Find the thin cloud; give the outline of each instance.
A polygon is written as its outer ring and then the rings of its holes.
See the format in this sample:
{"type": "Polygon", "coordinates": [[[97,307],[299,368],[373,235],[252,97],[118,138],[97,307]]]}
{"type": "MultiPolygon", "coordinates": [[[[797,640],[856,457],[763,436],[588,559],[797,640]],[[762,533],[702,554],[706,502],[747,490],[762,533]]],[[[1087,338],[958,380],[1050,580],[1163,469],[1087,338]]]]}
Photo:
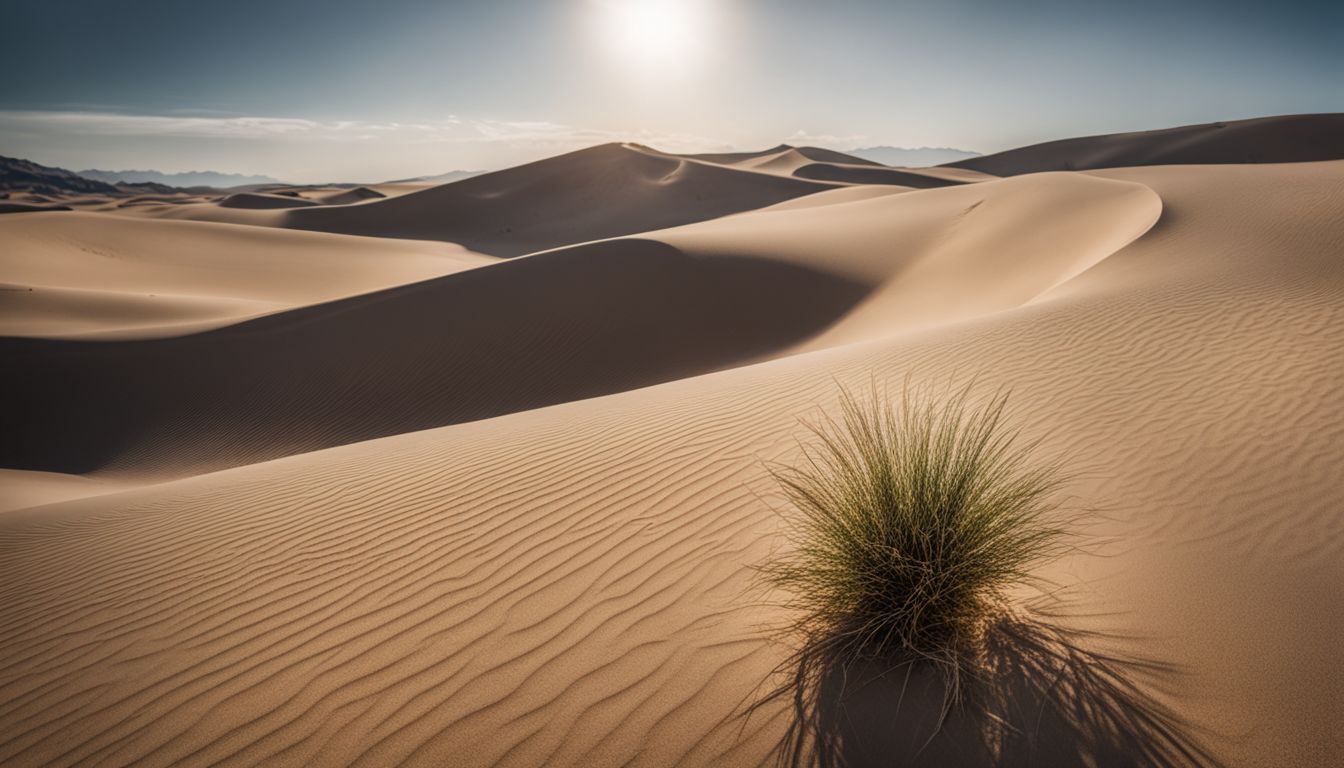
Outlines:
{"type": "Polygon", "coordinates": [[[862,134],[847,134],[843,135],[825,134],[815,134],[799,129],[785,139],[786,143],[824,146],[834,148],[850,148],[858,146],[868,141],[868,137],[862,134]]]}
{"type": "Polygon", "coordinates": [[[671,152],[727,151],[731,148],[700,136],[639,129],[623,130],[568,125],[556,121],[483,119],[452,115],[442,119],[401,121],[329,120],[269,116],[183,115],[131,115],[102,111],[64,110],[32,111],[0,110],[0,152],[63,167],[78,168],[150,167],[170,171],[198,167],[204,157],[216,170],[259,172],[296,182],[410,177],[455,168],[480,170],[506,167],[609,142],[635,142],[671,152]]]}
{"type": "Polygon", "coordinates": [[[129,136],[259,140],[304,139],[341,142],[438,143],[501,143],[525,146],[574,147],[610,141],[637,140],[674,151],[710,149],[720,146],[702,137],[644,131],[622,131],[577,127],[549,121],[508,121],[460,118],[454,115],[442,120],[409,122],[352,120],[322,121],[299,118],[257,116],[211,117],[199,116],[131,115],[100,112],[0,110],[0,132],[13,133],[119,137],[129,136]]]}
{"type": "MultiPolygon", "coordinates": [[[[0,127],[7,131],[50,132],[83,135],[129,136],[177,136],[215,138],[262,138],[310,133],[325,127],[319,122],[295,118],[245,117],[216,118],[212,117],[154,116],[86,112],[23,111],[0,111],[0,127]]],[[[333,123],[326,127],[332,130],[342,130],[342,123],[333,123]]]]}

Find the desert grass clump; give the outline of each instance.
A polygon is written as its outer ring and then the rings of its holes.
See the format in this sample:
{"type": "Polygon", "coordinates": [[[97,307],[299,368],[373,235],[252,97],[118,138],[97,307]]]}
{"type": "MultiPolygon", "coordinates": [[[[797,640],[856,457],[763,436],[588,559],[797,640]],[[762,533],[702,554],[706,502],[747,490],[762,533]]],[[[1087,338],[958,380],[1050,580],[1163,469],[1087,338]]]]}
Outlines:
{"type": "Polygon", "coordinates": [[[864,399],[842,389],[839,416],[808,425],[814,438],[796,464],[770,468],[791,506],[790,547],[762,568],[768,582],[786,593],[806,642],[805,654],[813,657],[922,660],[934,662],[947,678],[949,701],[955,700],[961,672],[975,659],[985,626],[1003,614],[1007,591],[1032,580],[1031,568],[1063,551],[1064,523],[1057,500],[1064,480],[1057,462],[1037,462],[1035,444],[1007,424],[1007,394],[1001,390],[980,403],[972,400],[970,387],[938,393],[906,386],[895,403],[875,386],[864,399]]]}

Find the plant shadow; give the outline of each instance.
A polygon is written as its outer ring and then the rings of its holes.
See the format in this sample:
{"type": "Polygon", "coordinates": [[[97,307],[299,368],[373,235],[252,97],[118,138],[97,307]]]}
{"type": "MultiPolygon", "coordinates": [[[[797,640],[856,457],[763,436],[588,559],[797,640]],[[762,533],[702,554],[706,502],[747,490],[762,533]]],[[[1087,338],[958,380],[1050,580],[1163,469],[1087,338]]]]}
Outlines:
{"type": "Polygon", "coordinates": [[[1138,766],[1219,766],[1186,721],[1149,691],[1177,673],[1174,667],[1150,660],[1090,650],[1103,636],[1060,628],[1046,616],[1001,618],[986,630],[982,655],[960,681],[958,703],[949,705],[945,674],[927,661],[840,658],[814,644],[797,652],[788,665],[789,679],[752,707],[785,699],[792,708],[792,723],[777,752],[779,765],[860,768],[868,766],[1138,766]]]}

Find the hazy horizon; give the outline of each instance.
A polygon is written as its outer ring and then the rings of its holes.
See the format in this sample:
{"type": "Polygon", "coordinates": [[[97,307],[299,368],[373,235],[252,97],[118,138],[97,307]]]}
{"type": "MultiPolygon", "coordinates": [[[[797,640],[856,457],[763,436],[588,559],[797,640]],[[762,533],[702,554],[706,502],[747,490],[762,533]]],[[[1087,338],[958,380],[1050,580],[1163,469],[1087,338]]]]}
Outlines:
{"type": "Polygon", "coordinates": [[[1331,40],[1344,21],[1339,4],[1291,1],[1270,7],[1244,2],[1032,3],[1008,8],[981,0],[893,4],[855,0],[820,7],[797,0],[508,0],[492,4],[319,2],[192,4],[142,0],[110,6],[92,3],[7,3],[0,38],[12,58],[35,66],[0,89],[0,153],[63,167],[260,174],[297,182],[383,179],[508,166],[606,141],[631,140],[678,152],[758,149],[785,142],[847,150],[863,146],[948,147],[984,153],[1059,138],[1281,114],[1343,111],[1344,54],[1331,40]]]}

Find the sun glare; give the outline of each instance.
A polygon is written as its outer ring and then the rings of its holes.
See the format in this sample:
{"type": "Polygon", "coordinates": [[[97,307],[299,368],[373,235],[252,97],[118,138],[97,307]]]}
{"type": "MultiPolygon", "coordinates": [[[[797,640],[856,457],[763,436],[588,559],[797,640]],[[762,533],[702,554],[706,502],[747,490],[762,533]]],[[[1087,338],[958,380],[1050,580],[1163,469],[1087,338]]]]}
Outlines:
{"type": "Polygon", "coordinates": [[[607,46],[623,65],[647,73],[669,75],[687,73],[703,56],[711,30],[706,0],[598,0],[598,11],[601,17],[602,33],[607,46]]]}

